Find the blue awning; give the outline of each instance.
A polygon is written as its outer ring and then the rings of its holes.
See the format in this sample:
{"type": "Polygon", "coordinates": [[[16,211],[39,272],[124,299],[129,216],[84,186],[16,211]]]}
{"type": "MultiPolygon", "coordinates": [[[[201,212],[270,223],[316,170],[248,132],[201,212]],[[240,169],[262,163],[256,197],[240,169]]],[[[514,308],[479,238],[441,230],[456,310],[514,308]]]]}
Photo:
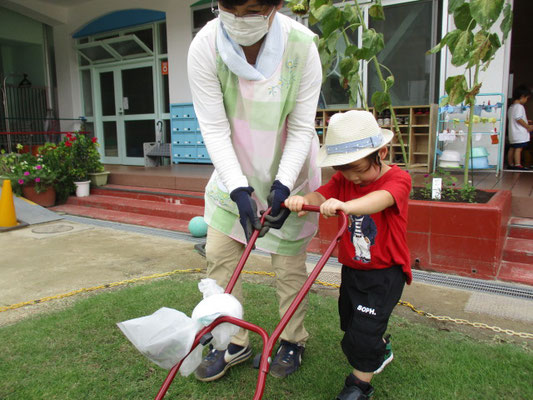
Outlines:
{"type": "Polygon", "coordinates": [[[127,10],[123,10],[110,13],[92,21],[82,28],[73,34],[73,38],[78,38],[93,35],[99,33],[135,26],[153,22],[165,20],[167,16],[165,12],[144,9],[131,9],[127,10]]]}

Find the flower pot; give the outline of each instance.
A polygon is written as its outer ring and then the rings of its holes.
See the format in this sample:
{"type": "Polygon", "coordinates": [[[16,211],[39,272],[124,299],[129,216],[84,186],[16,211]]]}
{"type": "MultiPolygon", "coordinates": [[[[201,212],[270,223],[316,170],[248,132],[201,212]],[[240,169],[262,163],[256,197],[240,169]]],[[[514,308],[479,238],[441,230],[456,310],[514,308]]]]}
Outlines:
{"type": "Polygon", "coordinates": [[[50,187],[46,190],[37,194],[33,185],[26,185],[22,187],[22,191],[24,198],[44,207],[50,207],[55,205],[56,196],[56,192],[54,188],[50,187]]]}
{"type": "Polygon", "coordinates": [[[108,176],[110,173],[109,171],[105,171],[103,172],[99,172],[89,173],[90,181],[91,179],[91,184],[94,186],[101,186],[106,185],[108,180],[108,176]]]}
{"type": "Polygon", "coordinates": [[[79,197],[85,197],[89,196],[90,192],[90,185],[91,181],[84,181],[80,182],[73,182],[76,186],[76,196],[79,197]]]}

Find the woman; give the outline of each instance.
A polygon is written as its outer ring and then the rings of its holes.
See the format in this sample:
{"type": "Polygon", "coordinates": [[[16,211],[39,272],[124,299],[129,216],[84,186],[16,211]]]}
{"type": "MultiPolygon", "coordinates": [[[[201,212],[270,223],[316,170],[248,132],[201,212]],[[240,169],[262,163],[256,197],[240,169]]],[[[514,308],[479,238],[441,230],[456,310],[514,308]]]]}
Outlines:
{"type": "MultiPolygon", "coordinates": [[[[306,194],[320,186],[320,172],[315,163],[318,146],[314,123],[322,76],[315,35],[304,26],[278,12],[283,0],[221,0],[218,4],[218,18],[211,21],[197,34],[190,46],[188,58],[188,73],[195,110],[204,140],[215,170],[205,190],[205,220],[209,226],[206,247],[208,277],[215,279],[220,286],[225,287],[254,229],[261,229],[261,237],[256,243],[258,248],[270,253],[276,275],[280,315],[284,314],[306,279],[305,248],[316,231],[318,215],[310,215],[303,221],[279,206],[291,194],[306,194]],[[272,205],[272,210],[264,227],[260,224],[257,210],[263,210],[272,205]]],[[[284,377],[298,370],[308,334],[303,325],[306,303],[302,303],[281,335],[281,343],[270,369],[272,376],[284,377]]],[[[247,331],[241,330],[232,340],[226,351],[211,350],[196,372],[197,379],[209,381],[222,377],[228,368],[249,358],[251,354],[247,331]]],[[[242,303],[242,290],[239,281],[233,292],[242,303]]]]}

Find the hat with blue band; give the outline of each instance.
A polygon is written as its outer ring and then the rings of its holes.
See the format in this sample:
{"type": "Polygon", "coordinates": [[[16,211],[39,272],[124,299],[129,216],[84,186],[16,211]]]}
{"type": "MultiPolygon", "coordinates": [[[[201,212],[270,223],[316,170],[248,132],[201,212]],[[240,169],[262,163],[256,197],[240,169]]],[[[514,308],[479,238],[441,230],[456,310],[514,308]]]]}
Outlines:
{"type": "Polygon", "coordinates": [[[381,129],[378,125],[373,115],[369,111],[351,110],[344,113],[338,113],[333,115],[330,119],[325,138],[325,142],[319,151],[318,158],[318,165],[321,167],[346,165],[363,158],[372,153],[378,150],[390,142],[394,135],[392,131],[385,129],[381,129]]]}

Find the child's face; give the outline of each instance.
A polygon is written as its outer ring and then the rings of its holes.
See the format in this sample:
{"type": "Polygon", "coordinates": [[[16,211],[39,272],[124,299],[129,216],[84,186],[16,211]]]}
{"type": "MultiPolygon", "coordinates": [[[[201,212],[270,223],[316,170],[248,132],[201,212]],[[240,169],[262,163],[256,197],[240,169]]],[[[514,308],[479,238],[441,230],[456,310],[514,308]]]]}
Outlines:
{"type": "Polygon", "coordinates": [[[520,104],[524,105],[528,102],[529,98],[529,96],[521,96],[520,101],[519,99],[520,103],[520,104]]]}
{"type": "Polygon", "coordinates": [[[336,167],[335,169],[341,172],[345,179],[352,182],[357,185],[366,185],[371,183],[378,179],[380,175],[381,171],[381,167],[375,163],[365,158],[354,162],[340,167],[336,167]]]}

